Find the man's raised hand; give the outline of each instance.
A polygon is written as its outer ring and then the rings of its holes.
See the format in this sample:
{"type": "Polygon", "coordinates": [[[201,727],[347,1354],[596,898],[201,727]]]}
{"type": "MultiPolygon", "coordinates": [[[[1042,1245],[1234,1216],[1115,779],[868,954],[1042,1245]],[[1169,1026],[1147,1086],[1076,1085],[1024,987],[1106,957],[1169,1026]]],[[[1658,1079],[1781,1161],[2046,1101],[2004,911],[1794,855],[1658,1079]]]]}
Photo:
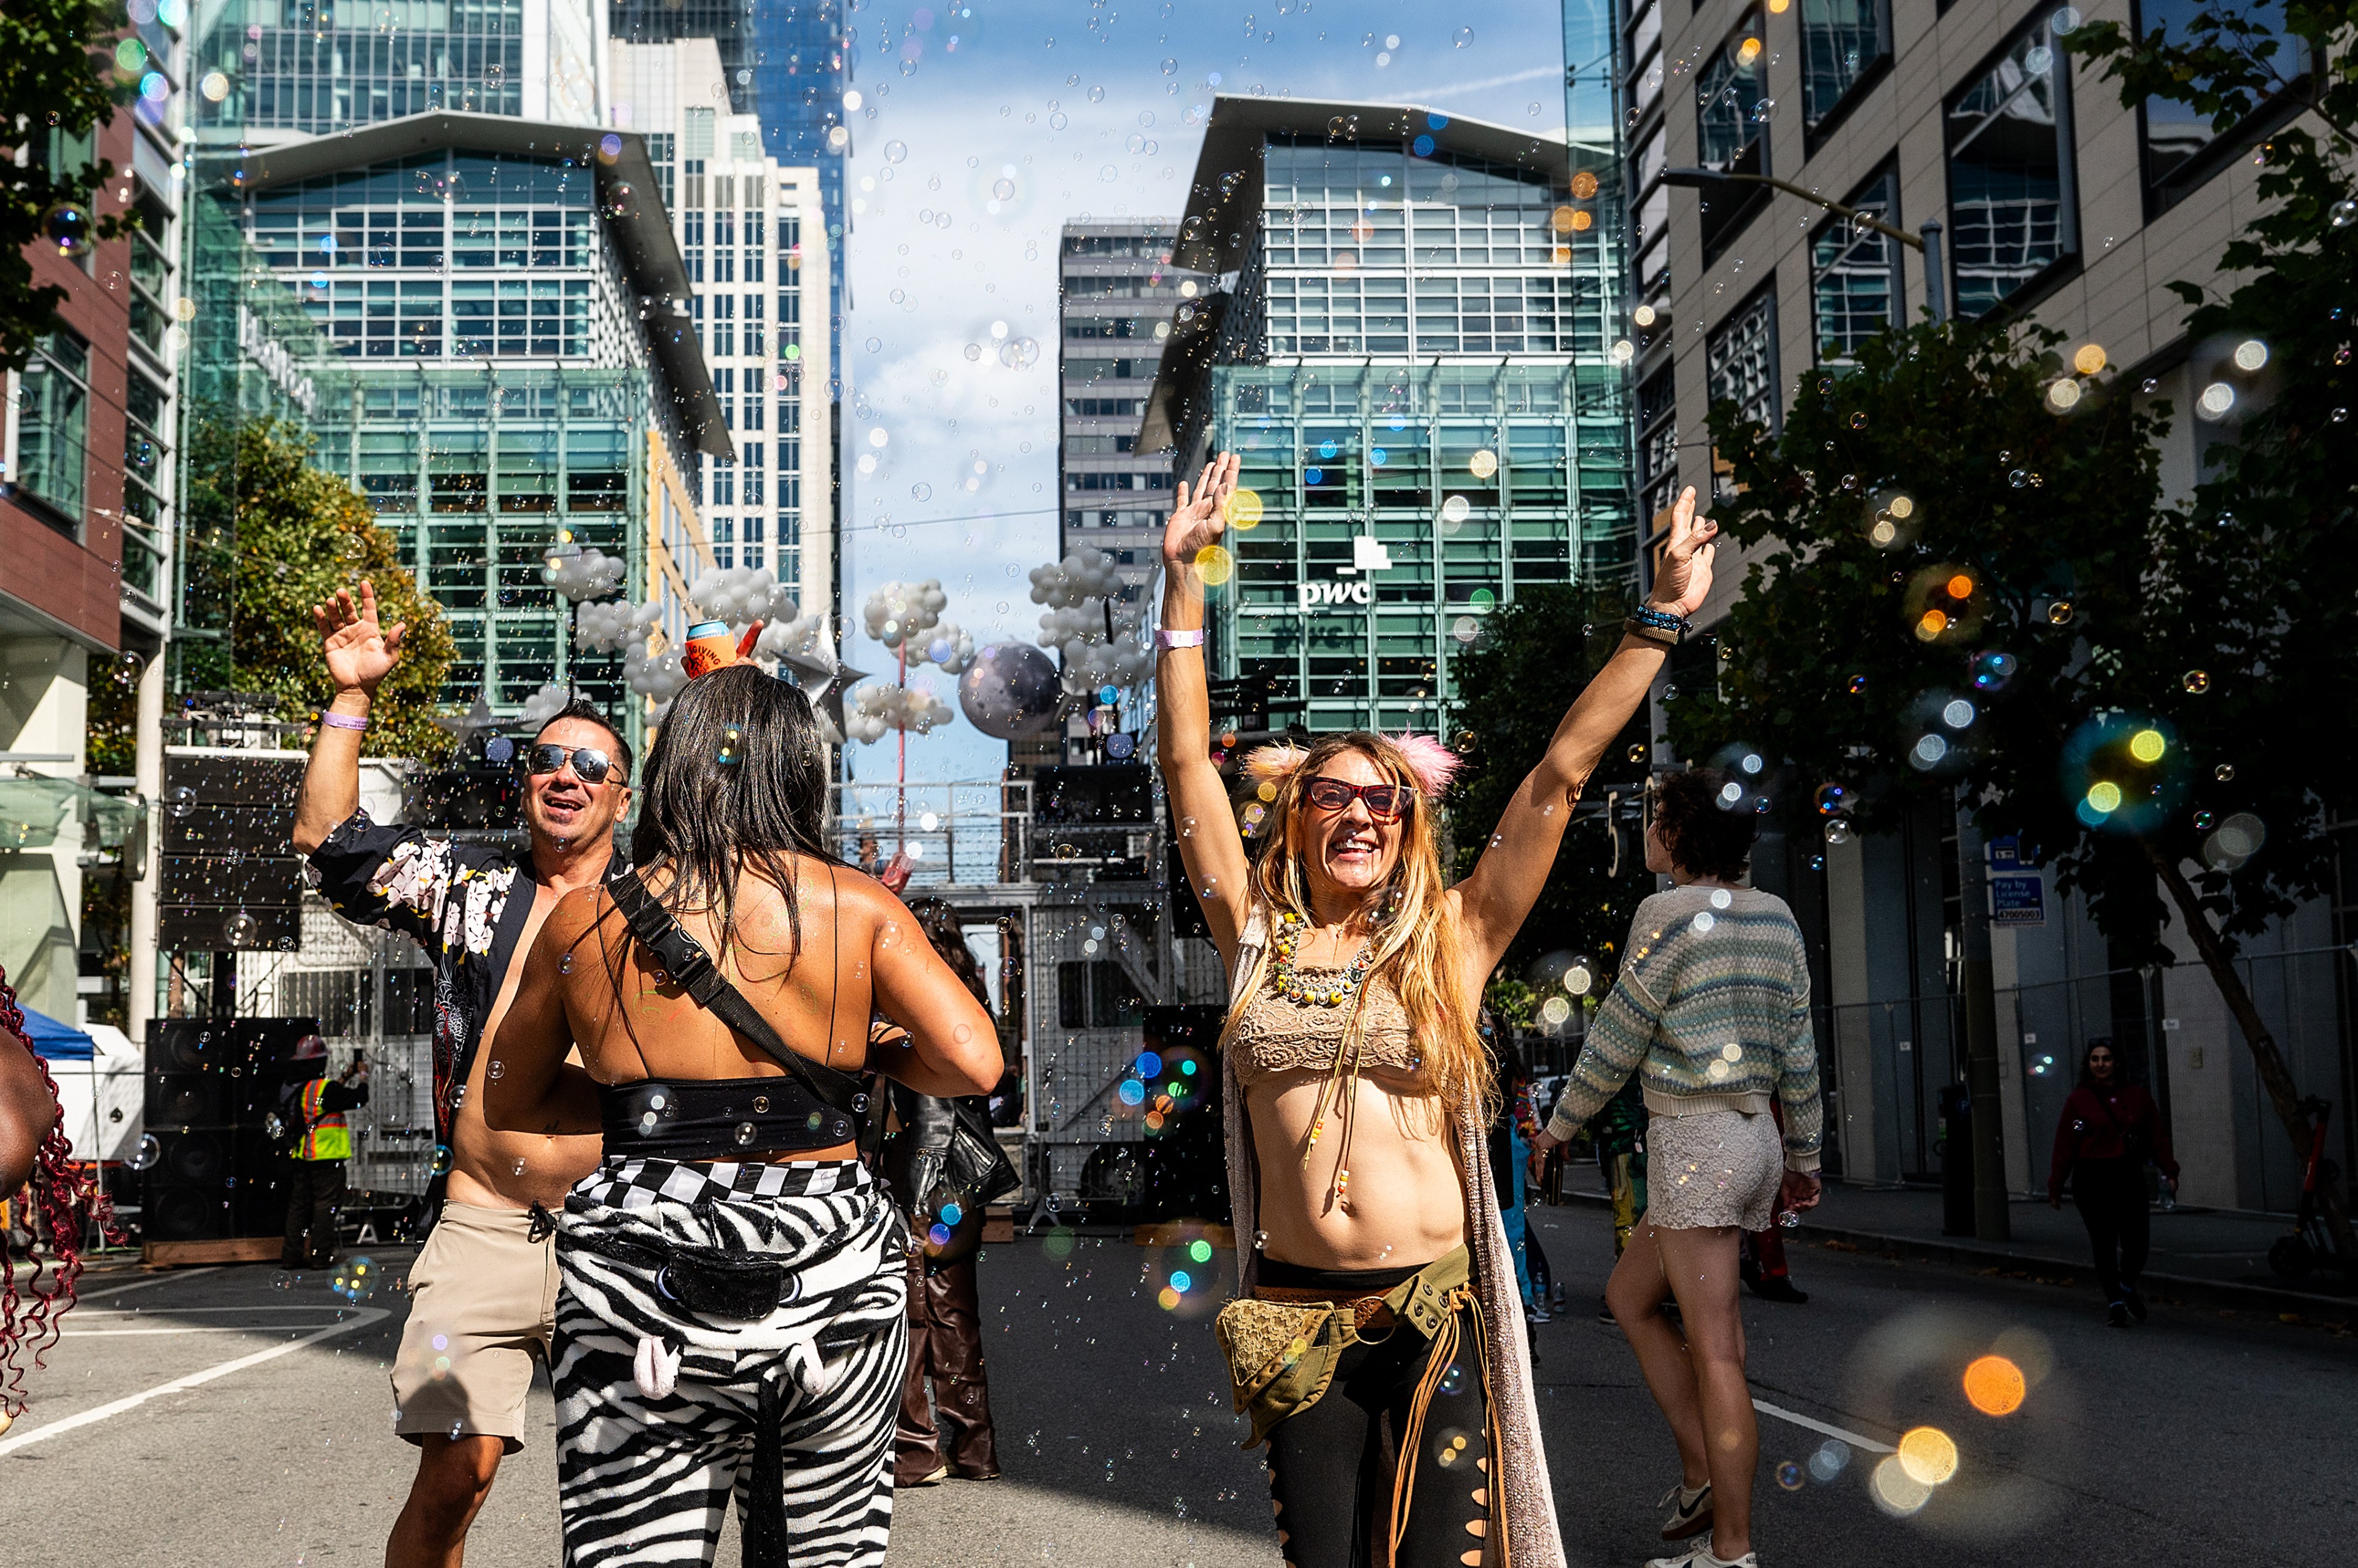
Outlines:
{"type": "Polygon", "coordinates": [[[360,584],[360,598],[357,605],[350,590],[341,589],[330,600],[311,607],[316,625],[323,640],[323,656],[336,689],[372,692],[397,663],[406,622],[382,629],[373,583],[365,579],[360,584]]]}

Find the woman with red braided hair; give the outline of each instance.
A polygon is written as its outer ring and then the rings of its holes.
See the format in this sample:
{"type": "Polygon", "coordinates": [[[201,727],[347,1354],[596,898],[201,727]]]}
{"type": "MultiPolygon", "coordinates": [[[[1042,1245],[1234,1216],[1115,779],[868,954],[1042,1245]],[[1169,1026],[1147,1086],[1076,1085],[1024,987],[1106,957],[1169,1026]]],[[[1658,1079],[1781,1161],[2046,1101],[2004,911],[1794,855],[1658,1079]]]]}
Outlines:
{"type": "Polygon", "coordinates": [[[21,1290],[14,1257],[0,1234],[0,1432],[5,1432],[24,1406],[20,1353],[29,1346],[35,1365],[57,1337],[56,1317],[73,1304],[81,1267],[79,1250],[83,1224],[95,1206],[111,1233],[113,1217],[87,1175],[72,1164],[55,1083],[30,1044],[14,990],[0,971],[0,1198],[24,1193],[49,1236],[55,1272],[49,1288],[40,1288],[45,1264],[38,1254],[21,1290]]]}
{"type": "Polygon", "coordinates": [[[1471,875],[1448,886],[1440,869],[1436,814],[1457,759],[1430,737],[1350,732],[1258,751],[1244,762],[1271,826],[1258,860],[1249,860],[1227,787],[1211,756],[1200,560],[1216,560],[1238,460],[1224,453],[1179,491],[1163,544],[1165,583],[1159,645],[1160,764],[1180,827],[1180,854],[1231,978],[1232,1000],[1221,1043],[1231,1193],[1239,1249],[1240,1293],[1215,1322],[1255,1445],[1266,1440],[1280,1549],[1290,1568],[1345,1568],[1372,1560],[1397,1568],[1562,1568],[1563,1557],[1536,1418],[1517,1286],[1486,1151],[1499,1091],[1474,1023],[1480,989],[1537,899],[1585,780],[1633,715],[1710,586],[1715,524],[1695,518],[1692,489],[1677,501],[1651,602],[1632,614],[1617,648],[1562,720],[1542,760],[1513,795],[1471,875]]]}

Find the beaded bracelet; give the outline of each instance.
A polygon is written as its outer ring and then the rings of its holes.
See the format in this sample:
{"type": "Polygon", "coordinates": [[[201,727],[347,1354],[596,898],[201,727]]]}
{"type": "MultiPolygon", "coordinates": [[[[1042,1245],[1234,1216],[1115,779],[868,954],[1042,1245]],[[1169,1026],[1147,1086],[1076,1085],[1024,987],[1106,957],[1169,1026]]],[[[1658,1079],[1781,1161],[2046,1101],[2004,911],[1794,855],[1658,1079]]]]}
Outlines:
{"type": "Polygon", "coordinates": [[[1679,633],[1630,616],[1624,621],[1625,631],[1632,635],[1667,646],[1675,646],[1680,641],[1679,633]]]}
{"type": "Polygon", "coordinates": [[[1632,611],[1630,619],[1682,636],[1692,629],[1690,623],[1686,619],[1676,614],[1650,605],[1641,605],[1632,611]]]}

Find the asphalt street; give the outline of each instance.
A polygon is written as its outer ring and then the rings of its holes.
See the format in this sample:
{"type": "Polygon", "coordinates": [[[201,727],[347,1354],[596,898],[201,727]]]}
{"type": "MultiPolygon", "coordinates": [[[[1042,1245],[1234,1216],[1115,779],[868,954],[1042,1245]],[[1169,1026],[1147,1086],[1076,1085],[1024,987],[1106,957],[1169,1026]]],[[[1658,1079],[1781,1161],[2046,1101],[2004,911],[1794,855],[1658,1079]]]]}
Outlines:
{"type": "MultiPolygon", "coordinates": [[[[2127,1333],[2104,1327],[2092,1290],[1809,1247],[1793,1257],[1808,1305],[1746,1302],[1756,1394],[1766,1407],[1758,1533],[1765,1564],[2207,1564],[2316,1560],[2358,1512],[2358,1338],[2267,1316],[2158,1303],[2151,1325],[2127,1333]],[[1904,1516],[1877,1499],[1876,1468],[1906,1432],[1927,1426],[1953,1440],[1955,1475],[1904,1516]],[[1975,1411],[1960,1384],[1965,1366],[2004,1354],[2025,1373],[2021,1408],[1999,1418],[1975,1411]]],[[[403,1317],[402,1251],[373,1253],[387,1285],[358,1303],[259,1267],[148,1275],[128,1268],[94,1272],[62,1340],[30,1382],[34,1407],[0,1442],[0,1538],[9,1561],[146,1568],[375,1563],[406,1487],[412,1452],[391,1433],[384,1370],[403,1317]]],[[[991,1389],[1006,1479],[907,1490],[899,1496],[892,1562],[914,1565],[1034,1563],[1273,1568],[1278,1561],[1258,1456],[1242,1452],[1207,1321],[1228,1287],[1228,1259],[1063,1234],[990,1248],[982,1267],[991,1389]],[[1174,1269],[1190,1276],[1174,1307],[1162,1304],[1174,1269]]],[[[1617,1331],[1593,1315],[1611,1249],[1603,1212],[1569,1206],[1535,1217],[1573,1310],[1538,1329],[1540,1392],[1560,1514],[1574,1564],[1640,1564],[1657,1550],[1653,1502],[1676,1476],[1672,1451],[1617,1331]]],[[[505,1465],[468,1555],[479,1568],[557,1563],[551,1405],[544,1384],[533,1395],[534,1437],[505,1465]]]]}

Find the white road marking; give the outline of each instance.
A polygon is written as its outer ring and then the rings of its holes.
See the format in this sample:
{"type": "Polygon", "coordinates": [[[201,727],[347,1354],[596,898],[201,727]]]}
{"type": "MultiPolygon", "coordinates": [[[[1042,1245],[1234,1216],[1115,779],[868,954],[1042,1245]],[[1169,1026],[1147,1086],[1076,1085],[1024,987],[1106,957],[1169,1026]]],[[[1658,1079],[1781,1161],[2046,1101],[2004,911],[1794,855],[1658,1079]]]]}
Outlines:
{"type": "Polygon", "coordinates": [[[1880,1454],[1897,1453],[1895,1446],[1767,1402],[1755,1398],[1752,1402],[1758,1412],[1842,1441],[1855,1448],[1880,1454]]]}
{"type": "Polygon", "coordinates": [[[77,1292],[77,1301],[84,1303],[218,1271],[221,1266],[216,1265],[169,1272],[95,1292],[77,1292]]]}
{"type": "Polygon", "coordinates": [[[158,1397],[182,1392],[373,1324],[389,1315],[384,1309],[354,1308],[350,1320],[311,1332],[303,1337],[241,1357],[34,1429],[0,1439],[0,1456],[61,1433],[92,1425],[138,1407],[158,1397]]]}

